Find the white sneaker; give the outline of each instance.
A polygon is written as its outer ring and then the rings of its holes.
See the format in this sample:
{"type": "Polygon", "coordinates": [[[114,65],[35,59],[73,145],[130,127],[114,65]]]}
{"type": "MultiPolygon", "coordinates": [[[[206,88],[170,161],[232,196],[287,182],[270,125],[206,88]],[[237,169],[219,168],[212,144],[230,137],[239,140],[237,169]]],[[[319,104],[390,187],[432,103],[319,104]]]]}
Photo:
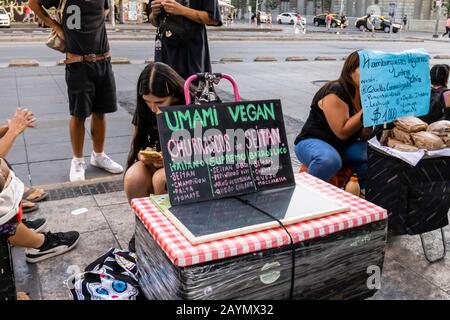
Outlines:
{"type": "Polygon", "coordinates": [[[84,161],[80,161],[76,159],[72,159],[70,171],[70,180],[71,182],[80,181],[84,181],[85,179],[85,175],[86,165],[84,161]]]}
{"type": "Polygon", "coordinates": [[[105,154],[102,156],[95,156],[93,152],[92,153],[90,162],[92,166],[100,168],[105,170],[113,174],[119,174],[123,172],[123,168],[122,166],[111,159],[105,154]]]}

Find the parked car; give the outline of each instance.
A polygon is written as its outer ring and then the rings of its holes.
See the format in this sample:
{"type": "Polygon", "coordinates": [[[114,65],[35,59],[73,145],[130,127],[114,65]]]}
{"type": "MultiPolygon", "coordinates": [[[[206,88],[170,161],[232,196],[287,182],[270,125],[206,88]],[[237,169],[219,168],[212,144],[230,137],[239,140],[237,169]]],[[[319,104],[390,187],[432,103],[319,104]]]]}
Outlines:
{"type": "Polygon", "coordinates": [[[262,11],[261,11],[256,12],[259,13],[260,17],[260,22],[263,23],[268,23],[269,17],[267,13],[262,11]]]}
{"type": "Polygon", "coordinates": [[[293,24],[297,22],[300,18],[303,25],[306,25],[306,18],[302,17],[300,14],[289,12],[284,12],[286,13],[281,13],[281,14],[277,16],[277,20],[278,24],[293,24]]]}
{"type": "MultiPolygon", "coordinates": [[[[402,25],[397,23],[392,24],[391,21],[386,19],[385,17],[376,15],[372,15],[373,22],[374,28],[377,31],[384,31],[385,33],[389,33],[391,28],[391,23],[393,30],[392,28],[393,33],[397,33],[398,32],[402,29],[402,25]]],[[[363,16],[365,17],[358,18],[356,22],[355,23],[355,27],[362,31],[367,30],[369,30],[367,23],[368,16],[363,16]]]]}
{"type": "MultiPolygon", "coordinates": [[[[319,14],[313,18],[313,24],[318,27],[319,26],[324,25],[322,26],[326,26],[326,16],[329,14],[319,14]]],[[[341,21],[338,14],[331,14],[333,17],[333,21],[332,19],[331,26],[332,28],[336,28],[341,26],[341,21]]],[[[344,26],[345,27],[346,27],[345,23],[344,26]]]]}
{"type": "Polygon", "coordinates": [[[10,28],[11,24],[11,20],[9,14],[4,7],[0,7],[0,27],[5,27],[10,28]]]}

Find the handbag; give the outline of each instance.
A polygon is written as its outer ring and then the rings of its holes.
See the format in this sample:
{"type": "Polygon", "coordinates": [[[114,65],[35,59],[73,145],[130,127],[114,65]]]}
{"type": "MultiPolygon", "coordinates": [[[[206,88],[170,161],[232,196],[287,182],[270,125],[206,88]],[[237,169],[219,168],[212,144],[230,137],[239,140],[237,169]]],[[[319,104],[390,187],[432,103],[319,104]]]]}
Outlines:
{"type": "MultiPolygon", "coordinates": [[[[161,41],[173,46],[181,47],[189,44],[194,37],[201,29],[201,25],[190,20],[182,16],[168,15],[163,12],[163,17],[158,29],[158,37],[161,41]]],[[[183,0],[181,4],[185,5],[183,0]]]]}
{"type": "Polygon", "coordinates": [[[112,248],[102,256],[85,268],[85,272],[74,274],[64,282],[68,289],[69,289],[74,300],[146,300],[140,288],[137,278],[137,258],[136,254],[130,252],[112,248]]]}
{"type": "MultiPolygon", "coordinates": [[[[46,44],[49,48],[56,50],[62,53],[66,53],[66,49],[65,40],[59,37],[55,30],[53,28],[48,38],[46,44]]],[[[62,24],[63,20],[63,13],[66,6],[67,0],[61,0],[59,5],[56,11],[56,15],[55,19],[58,23],[62,24]]]]}

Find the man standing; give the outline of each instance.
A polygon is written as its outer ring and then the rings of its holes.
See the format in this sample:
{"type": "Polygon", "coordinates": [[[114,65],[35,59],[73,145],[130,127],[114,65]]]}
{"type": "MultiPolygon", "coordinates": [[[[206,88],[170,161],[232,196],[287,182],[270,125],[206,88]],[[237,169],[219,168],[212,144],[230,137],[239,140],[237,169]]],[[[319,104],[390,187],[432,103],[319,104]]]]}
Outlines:
{"type": "Polygon", "coordinates": [[[211,72],[211,65],[209,49],[207,38],[206,25],[217,26],[222,26],[221,16],[217,0],[151,0],[151,4],[152,12],[150,16],[151,23],[158,28],[158,33],[155,44],[155,61],[165,63],[170,66],[185,79],[194,74],[206,72],[211,72]],[[184,33],[177,36],[184,38],[188,37],[191,39],[186,43],[171,43],[169,38],[171,31],[166,31],[166,35],[162,34],[161,26],[166,19],[172,19],[172,23],[179,26],[173,30],[185,29],[184,33]],[[173,16],[179,17],[174,20],[173,16]]]}
{"type": "Polygon", "coordinates": [[[71,118],[70,123],[70,131],[73,155],[70,171],[70,181],[81,181],[85,179],[85,172],[86,166],[83,156],[83,151],[85,131],[85,120],[92,115],[91,128],[91,133],[93,141],[93,150],[90,161],[91,165],[115,174],[123,173],[123,168],[104,153],[104,146],[106,130],[105,114],[117,111],[116,90],[115,80],[110,59],[109,44],[106,31],[105,20],[109,10],[109,0],[93,0],[87,1],[67,0],[63,12],[62,25],[52,19],[42,7],[49,8],[54,7],[58,8],[61,0],[30,0],[30,5],[33,10],[44,22],[55,30],[60,38],[65,39],[66,49],[66,81],[67,85],[71,118]]]}

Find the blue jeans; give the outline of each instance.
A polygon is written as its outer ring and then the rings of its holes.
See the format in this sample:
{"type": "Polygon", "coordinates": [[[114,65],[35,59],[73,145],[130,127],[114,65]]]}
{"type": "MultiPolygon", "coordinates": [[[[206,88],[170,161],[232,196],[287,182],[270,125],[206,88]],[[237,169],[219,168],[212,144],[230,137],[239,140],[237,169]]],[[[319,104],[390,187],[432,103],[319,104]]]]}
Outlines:
{"type": "Polygon", "coordinates": [[[295,146],[295,152],[300,162],[308,167],[308,173],[325,181],[329,181],[342,167],[351,167],[358,176],[361,187],[363,188],[367,172],[368,165],[367,148],[367,142],[358,141],[352,144],[340,152],[337,151],[334,147],[322,140],[313,138],[309,138],[301,141],[295,146]]]}

